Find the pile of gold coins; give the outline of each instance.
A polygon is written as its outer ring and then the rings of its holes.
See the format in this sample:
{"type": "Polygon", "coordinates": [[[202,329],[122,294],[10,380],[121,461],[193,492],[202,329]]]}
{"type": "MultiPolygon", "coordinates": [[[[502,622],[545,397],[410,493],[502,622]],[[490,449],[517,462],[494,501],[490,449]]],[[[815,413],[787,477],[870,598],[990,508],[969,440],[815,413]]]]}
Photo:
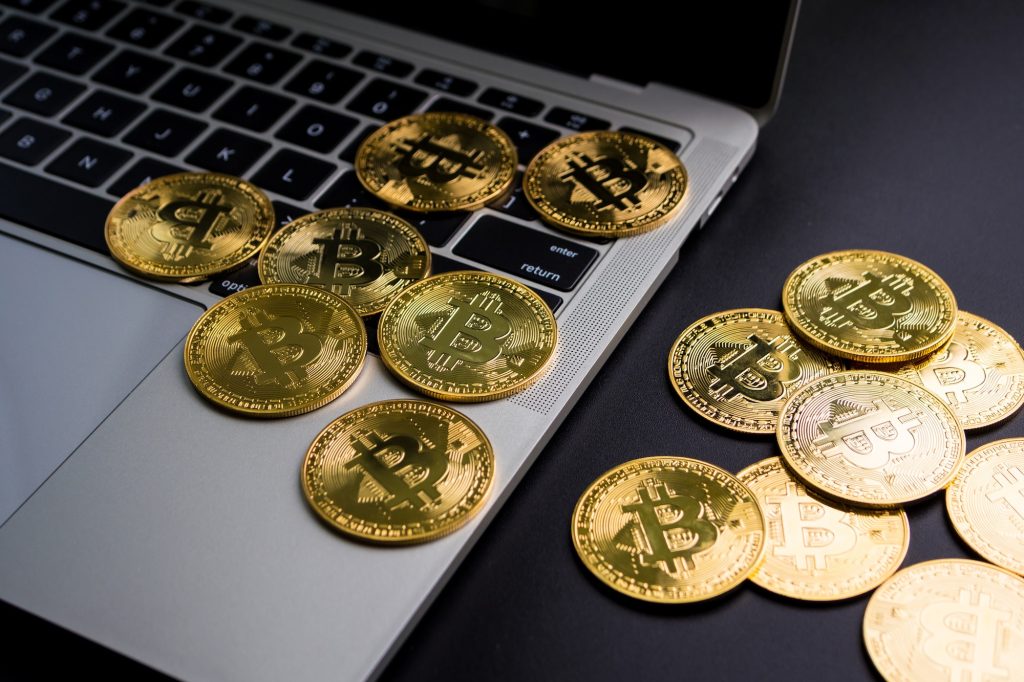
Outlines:
{"type": "MultiPolygon", "coordinates": [[[[459,271],[430,276],[431,256],[426,240],[409,222],[390,212],[364,207],[332,208],[298,218],[276,232],[273,205],[260,190],[242,179],[211,173],[183,173],[155,179],[120,199],[108,217],[104,235],[112,255],[131,272],[165,282],[195,282],[235,269],[257,256],[261,285],[241,290],[208,309],[194,325],[185,342],[184,361],[188,376],[200,394],[220,408],[252,417],[289,417],[320,408],[343,394],[357,379],[365,360],[368,342],[365,319],[375,318],[381,361],[398,380],[435,401],[472,402],[500,399],[523,390],[540,378],[557,350],[557,325],[551,310],[536,292],[511,278],[480,271],[459,271]]],[[[483,506],[494,479],[495,455],[486,434],[464,414],[437,402],[403,399],[364,405],[335,419],[312,441],[301,467],[301,484],[307,500],[324,522],[354,538],[381,543],[417,543],[453,532],[483,506]]],[[[646,137],[619,131],[578,134],[555,141],[530,163],[524,177],[525,195],[550,224],[579,235],[620,237],[651,230],[667,222],[681,208],[688,181],[684,166],[670,150],[646,137]]],[[[383,125],[363,142],[355,159],[357,178],[372,195],[399,210],[419,212],[469,211],[503,200],[512,187],[519,159],[511,139],[498,127],[469,115],[436,112],[411,115],[383,125]]]]}
{"type": "Polygon", "coordinates": [[[941,680],[1024,679],[1024,579],[1024,528],[1024,439],[1001,440],[979,448],[965,458],[965,430],[989,426],[1010,416],[1024,404],[1024,352],[1002,328],[957,308],[953,292],[937,274],[914,260],[878,251],[852,250],[823,254],[797,267],[782,287],[783,312],[759,309],[729,310],[697,320],[679,335],[667,359],[670,381],[685,405],[721,427],[752,434],[775,435],[782,456],[755,462],[735,475],[707,463],[681,457],[652,457],[630,461],[602,475],[581,496],[572,519],[572,538],[583,563],[605,584],[637,599],[665,603],[689,602],[719,595],[747,580],[784,597],[817,601],[846,599],[876,589],[865,610],[863,633],[869,655],[886,680],[941,680]],[[965,542],[991,563],[953,559],[925,562],[897,572],[909,547],[910,527],[903,506],[945,489],[950,522],[965,542]]]}

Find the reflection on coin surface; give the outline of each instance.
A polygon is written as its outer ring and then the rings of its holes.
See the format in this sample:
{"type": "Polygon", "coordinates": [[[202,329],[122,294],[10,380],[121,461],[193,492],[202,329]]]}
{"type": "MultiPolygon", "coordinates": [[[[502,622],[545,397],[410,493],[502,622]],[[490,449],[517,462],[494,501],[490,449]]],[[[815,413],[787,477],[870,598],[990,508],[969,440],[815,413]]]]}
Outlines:
{"type": "Polygon", "coordinates": [[[845,369],[844,363],[806,345],[792,336],[780,312],[760,309],[742,309],[727,311],[708,316],[693,323],[677,338],[669,354],[668,372],[674,388],[685,404],[707,419],[728,428],[749,433],[774,434],[780,409],[793,390],[815,378],[845,369]]]}
{"type": "Polygon", "coordinates": [[[522,390],[538,379],[553,356],[557,339],[555,319],[549,308],[535,292],[514,280],[481,271],[457,271],[434,276],[412,285],[395,297],[381,315],[378,330],[378,342],[383,362],[397,378],[428,396],[444,400],[472,402],[502,398],[522,390]]]}
{"type": "Polygon", "coordinates": [[[952,339],[944,349],[917,363],[900,368],[899,374],[924,386],[947,402],[960,419],[965,429],[980,428],[994,424],[1012,415],[1024,404],[1024,353],[1014,339],[1003,329],[984,319],[961,310],[958,314],[952,339]]]}
{"type": "Polygon", "coordinates": [[[652,230],[668,222],[681,207],[688,185],[687,173],[679,159],[670,149],[644,136],[621,131],[597,131],[577,134],[557,140],[541,151],[529,164],[524,177],[524,194],[545,221],[565,230],[585,236],[614,237],[636,234],[652,230]]]}
{"type": "Polygon", "coordinates": [[[779,421],[777,439],[786,462],[798,477],[820,492],[857,504],[872,506],[893,506],[919,499],[943,488],[953,477],[963,458],[965,447],[965,436],[955,415],[941,399],[914,383],[890,374],[870,371],[853,371],[829,375],[810,382],[794,393],[784,406],[779,421]]]}
{"type": "Polygon", "coordinates": [[[602,475],[583,493],[574,510],[572,522],[573,543],[583,563],[600,580],[621,593],[641,600],[664,603],[693,602],[713,597],[734,588],[748,576],[760,560],[764,549],[764,525],[761,510],[748,489],[729,473],[710,464],[688,458],[664,456],[629,461],[602,475]]]}
{"type": "Polygon", "coordinates": [[[423,237],[412,225],[392,214],[370,208],[337,208],[302,216],[275,233],[259,257],[259,276],[264,283],[300,283],[319,287],[341,296],[362,316],[379,313],[395,295],[411,283],[426,276],[430,266],[430,251],[423,237]]]}
{"type": "Polygon", "coordinates": [[[367,339],[363,321],[342,298],[323,290],[305,285],[275,284],[248,288],[229,297],[207,310],[190,331],[185,346],[185,366],[191,381],[203,396],[222,407],[252,416],[289,416],[316,409],[341,395],[355,379],[365,360],[367,339]]]}
{"type": "Polygon", "coordinates": [[[513,143],[501,129],[476,117],[457,113],[427,112],[407,116],[386,124],[366,138],[358,150],[355,165],[358,179],[373,195],[392,206],[415,211],[453,211],[474,209],[500,197],[511,187],[517,164],[517,154],[513,143]]]}
{"type": "Polygon", "coordinates": [[[863,623],[863,635],[866,648],[874,665],[887,682],[920,682],[924,681],[979,682],[1024,680],[1024,581],[1005,570],[980,562],[958,559],[943,559],[920,563],[899,571],[874,592],[866,608],[863,623]]]}
{"type": "Polygon", "coordinates": [[[750,466],[738,473],[737,478],[747,486],[757,499],[765,518],[766,548],[764,561],[750,577],[751,581],[777,594],[805,600],[836,600],[856,596],[876,587],[899,567],[909,546],[909,525],[904,510],[869,510],[827,500],[806,489],[784,466],[780,458],[772,457],[750,466]]]}
{"type": "Polygon", "coordinates": [[[158,178],[129,192],[112,209],[105,224],[105,239],[113,257],[131,271],[153,279],[184,282],[197,281],[242,265],[258,252],[269,237],[274,226],[274,210],[269,199],[252,184],[235,177],[213,173],[181,173],[158,178]]]}
{"type": "Polygon", "coordinates": [[[809,260],[790,274],[783,287],[783,302],[786,319],[796,332],[812,344],[836,356],[867,363],[887,363],[907,361],[922,357],[940,348],[952,335],[957,310],[954,296],[947,284],[934,272],[920,263],[898,255],[878,251],[851,250],[828,253],[809,260]]]}
{"type": "Polygon", "coordinates": [[[413,543],[440,537],[465,524],[482,505],[494,479],[494,457],[490,442],[478,426],[462,414],[443,405],[415,400],[390,400],[358,408],[334,420],[315,439],[307,453],[301,472],[302,487],[308,501],[321,517],[337,529],[361,539],[385,543],[413,543]]]}
{"type": "Polygon", "coordinates": [[[1024,439],[1016,438],[989,443],[971,452],[965,459],[956,477],[946,491],[946,507],[954,528],[963,540],[987,560],[1019,574],[1024,574],[1024,439]]]}

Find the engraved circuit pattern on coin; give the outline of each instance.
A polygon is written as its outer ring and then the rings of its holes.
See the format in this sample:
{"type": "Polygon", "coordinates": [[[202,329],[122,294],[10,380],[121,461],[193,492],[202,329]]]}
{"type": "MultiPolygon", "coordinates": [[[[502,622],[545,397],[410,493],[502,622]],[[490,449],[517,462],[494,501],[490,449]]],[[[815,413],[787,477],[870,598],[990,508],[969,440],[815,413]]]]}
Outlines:
{"type": "Polygon", "coordinates": [[[518,161],[515,146],[501,129],[476,117],[457,113],[428,112],[409,115],[386,124],[370,135],[358,149],[355,165],[358,179],[373,195],[391,205],[413,211],[449,211],[474,209],[501,197],[512,185],[518,161]]]}
{"type": "Polygon", "coordinates": [[[235,177],[213,173],[181,173],[158,178],[129,192],[116,203],[108,216],[105,227],[105,239],[113,257],[129,270],[152,279],[186,282],[198,281],[241,265],[257,253],[269,237],[274,226],[274,209],[266,195],[250,183],[235,177]]]}
{"type": "Polygon", "coordinates": [[[494,454],[490,443],[480,428],[465,416],[444,405],[414,400],[389,400],[360,407],[336,419],[317,436],[308,450],[301,472],[302,487],[308,502],[325,521],[344,533],[365,540],[383,543],[418,543],[446,535],[466,523],[482,505],[492,485],[494,474],[494,454]]]}
{"type": "Polygon", "coordinates": [[[686,458],[664,456],[632,460],[603,474],[582,495],[575,508],[572,521],[573,544],[582,561],[598,579],[619,592],[641,600],[664,603],[696,602],[724,593],[741,583],[761,560],[764,548],[764,521],[755,498],[733,475],[708,463],[686,458]]]}
{"type": "Polygon", "coordinates": [[[985,559],[1019,574],[1024,574],[1024,438],[998,440],[978,448],[967,456],[956,477],[946,491],[946,506],[953,526],[962,539],[985,559]]]}
{"type": "Polygon", "coordinates": [[[676,155],[663,145],[643,136],[621,131],[598,131],[578,134],[557,140],[544,149],[530,162],[523,179],[525,196],[545,221],[570,232],[586,236],[619,237],[650,231],[668,222],[682,206],[688,185],[687,171],[676,155]]]}
{"type": "Polygon", "coordinates": [[[796,332],[810,343],[836,356],[867,363],[903,362],[922,357],[940,348],[952,335],[957,309],[952,291],[938,275],[920,263],[904,257],[879,251],[851,250],[828,253],[805,262],[790,274],[783,287],[783,303],[786,319],[796,332]]]}
{"type": "Polygon", "coordinates": [[[397,378],[421,392],[436,399],[469,402],[498,399],[523,390],[539,378],[553,356],[558,338],[554,315],[540,297],[528,287],[506,277],[479,271],[455,271],[428,278],[409,287],[393,299],[381,315],[378,330],[378,342],[383,362],[397,378]]]}
{"type": "Polygon", "coordinates": [[[738,479],[746,485],[755,496],[764,514],[766,531],[766,549],[764,562],[749,578],[752,582],[775,593],[799,599],[820,601],[845,599],[871,590],[881,583],[899,567],[909,547],[909,524],[904,510],[869,510],[827,500],[811,492],[788,471],[779,457],[772,457],[751,465],[737,474],[738,479]]]}
{"type": "Polygon", "coordinates": [[[982,562],[958,559],[943,559],[920,563],[899,571],[875,591],[867,605],[863,621],[863,638],[872,662],[886,682],[917,682],[939,680],[966,682],[1016,681],[1024,679],[1024,581],[1009,572],[982,562]]]}
{"type": "Polygon", "coordinates": [[[777,439],[786,462],[798,477],[818,491],[857,504],[871,506],[894,506],[922,498],[943,488],[953,477],[962,461],[965,449],[965,435],[955,415],[941,399],[914,383],[890,374],[870,371],[852,371],[829,375],[810,382],[794,393],[784,406],[780,416],[777,439]]]}
{"type": "Polygon", "coordinates": [[[728,428],[749,433],[775,434],[780,408],[793,390],[815,378],[846,369],[843,362],[806,345],[792,335],[780,312],[760,309],[740,309],[726,311],[705,317],[691,324],[676,340],[669,354],[668,371],[673,387],[685,404],[707,419],[728,428]]]}
{"type": "Polygon", "coordinates": [[[393,297],[411,283],[426,277],[430,267],[430,251],[423,237],[412,225],[392,214],[373,209],[352,207],[332,209],[300,217],[274,234],[260,255],[259,276],[264,283],[299,283],[320,287],[342,297],[362,316],[379,313],[393,297]]]}
{"type": "Polygon", "coordinates": [[[1024,353],[1014,339],[1003,329],[984,319],[960,310],[952,339],[944,349],[927,358],[899,370],[900,375],[922,385],[945,400],[959,417],[965,429],[975,429],[998,423],[1015,413],[1024,403],[1024,353]]]}
{"type": "Polygon", "coordinates": [[[225,408],[251,416],[290,416],[316,409],[341,395],[355,379],[363,365],[367,346],[366,332],[361,318],[338,296],[314,287],[290,284],[273,284],[252,287],[232,295],[207,310],[190,331],[185,344],[185,366],[192,383],[204,397],[225,408]]]}

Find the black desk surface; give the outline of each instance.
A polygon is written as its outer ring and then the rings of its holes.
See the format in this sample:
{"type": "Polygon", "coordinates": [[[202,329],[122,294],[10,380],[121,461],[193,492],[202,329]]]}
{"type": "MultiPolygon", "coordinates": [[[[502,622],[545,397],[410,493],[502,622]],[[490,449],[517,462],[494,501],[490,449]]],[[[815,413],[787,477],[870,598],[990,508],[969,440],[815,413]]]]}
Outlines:
{"type": "MultiPolygon", "coordinates": [[[[777,598],[747,583],[719,600],[682,608],[656,608],[621,598],[592,579],[578,561],[569,538],[569,516],[580,493],[600,473],[628,459],[655,454],[679,454],[708,460],[734,472],[776,452],[771,439],[743,438],[708,425],[679,404],[665,376],[666,353],[685,325],[704,314],[735,307],[778,307],[782,281],[794,266],[819,252],[852,247],[878,248],[908,255],[934,268],[952,287],[962,308],[990,319],[1024,340],[1024,269],[1021,265],[1024,219],[1024,5],[1011,0],[1002,3],[809,1],[803,4],[781,109],[764,131],[752,163],[713,219],[684,246],[680,262],[491,526],[395,657],[385,679],[685,679],[716,680],[871,679],[874,672],[862,648],[860,630],[866,596],[839,604],[810,605],[777,598]]],[[[10,607],[1,607],[0,620],[7,632],[0,677],[34,679],[59,664],[111,672],[139,673],[138,665],[10,607]],[[54,656],[32,656],[28,645],[42,645],[54,656]]],[[[934,558],[972,556],[951,531],[940,495],[910,508],[911,542],[905,565],[934,558]]],[[[991,430],[968,435],[968,450],[1001,437],[1024,436],[1024,414],[991,430]]]]}

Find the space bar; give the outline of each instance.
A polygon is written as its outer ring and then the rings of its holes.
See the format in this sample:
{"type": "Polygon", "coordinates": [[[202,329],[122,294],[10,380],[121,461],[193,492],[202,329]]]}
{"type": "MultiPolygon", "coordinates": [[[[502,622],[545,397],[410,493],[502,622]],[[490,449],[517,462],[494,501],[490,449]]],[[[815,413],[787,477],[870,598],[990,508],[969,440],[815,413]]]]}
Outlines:
{"type": "Polygon", "coordinates": [[[4,188],[0,196],[0,216],[13,222],[22,224],[54,236],[102,253],[109,253],[104,240],[104,225],[113,202],[54,181],[4,164],[0,164],[0,187],[4,188]]]}

